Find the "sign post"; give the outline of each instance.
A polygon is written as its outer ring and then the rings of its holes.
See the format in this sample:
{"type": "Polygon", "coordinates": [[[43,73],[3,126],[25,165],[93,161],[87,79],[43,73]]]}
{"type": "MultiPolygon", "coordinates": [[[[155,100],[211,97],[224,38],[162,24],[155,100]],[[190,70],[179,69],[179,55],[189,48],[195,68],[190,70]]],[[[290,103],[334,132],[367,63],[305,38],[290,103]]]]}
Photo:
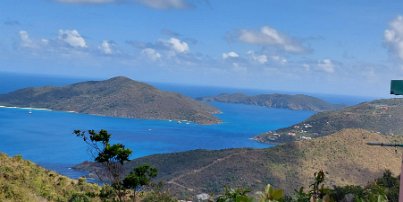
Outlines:
{"type": "MultiPolygon", "coordinates": [[[[391,82],[391,86],[390,93],[394,95],[403,95],[403,80],[392,80],[391,82]]],[[[399,195],[399,202],[403,202],[403,153],[402,156],[401,169],[400,176],[399,195]]],[[[377,146],[382,146],[395,147],[395,148],[399,147],[403,147],[403,144],[384,143],[369,142],[368,145],[377,146]]]]}

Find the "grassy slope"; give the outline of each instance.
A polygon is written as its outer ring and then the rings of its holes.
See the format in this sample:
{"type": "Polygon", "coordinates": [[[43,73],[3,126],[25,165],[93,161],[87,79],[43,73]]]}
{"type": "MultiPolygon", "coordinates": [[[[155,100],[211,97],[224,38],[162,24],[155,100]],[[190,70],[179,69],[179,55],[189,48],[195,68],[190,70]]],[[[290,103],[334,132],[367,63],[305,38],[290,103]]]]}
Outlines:
{"type": "Polygon", "coordinates": [[[370,141],[383,142],[390,142],[395,140],[403,142],[403,136],[386,136],[359,129],[346,129],[335,134],[308,141],[293,142],[269,149],[237,149],[214,151],[199,150],[179,153],[149,156],[131,162],[130,166],[146,163],[150,163],[158,168],[160,172],[159,179],[167,182],[168,188],[179,196],[189,196],[203,192],[208,193],[216,193],[222,190],[226,184],[233,187],[240,186],[249,187],[253,190],[260,190],[267,183],[283,188],[289,193],[301,186],[308,186],[313,178],[313,173],[321,169],[329,173],[326,181],[330,185],[339,185],[358,184],[363,185],[381,175],[385,169],[390,169],[394,174],[398,174],[400,170],[400,156],[391,149],[369,146],[365,144],[370,141]]]}
{"type": "Polygon", "coordinates": [[[73,180],[42,168],[29,161],[24,160],[19,157],[9,157],[4,154],[0,153],[0,201],[33,201],[31,202],[39,201],[66,201],[75,194],[96,193],[101,189],[97,185],[91,184],[76,180],[73,180]]]}

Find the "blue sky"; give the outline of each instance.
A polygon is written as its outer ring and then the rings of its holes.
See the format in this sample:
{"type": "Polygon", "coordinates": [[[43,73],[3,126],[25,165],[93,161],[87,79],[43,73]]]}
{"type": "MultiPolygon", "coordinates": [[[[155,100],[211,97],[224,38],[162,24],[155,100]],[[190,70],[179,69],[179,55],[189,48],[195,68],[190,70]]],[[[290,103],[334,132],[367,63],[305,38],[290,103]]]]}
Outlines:
{"type": "Polygon", "coordinates": [[[0,71],[7,72],[28,73],[103,78],[119,75],[125,75],[137,80],[216,86],[224,86],[291,91],[377,96],[386,96],[389,91],[389,83],[391,79],[403,79],[403,16],[403,1],[372,1],[368,0],[344,1],[325,1],[321,0],[303,1],[283,0],[279,1],[261,0],[246,1],[236,0],[29,0],[1,0],[0,5],[0,71]]]}

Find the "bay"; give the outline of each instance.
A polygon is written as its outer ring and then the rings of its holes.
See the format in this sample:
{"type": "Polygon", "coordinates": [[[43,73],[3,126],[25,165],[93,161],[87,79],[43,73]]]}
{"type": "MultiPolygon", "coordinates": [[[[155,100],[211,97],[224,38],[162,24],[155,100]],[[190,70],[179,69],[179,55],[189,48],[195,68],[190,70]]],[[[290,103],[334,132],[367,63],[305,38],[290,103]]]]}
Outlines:
{"type": "MultiPolygon", "coordinates": [[[[222,114],[217,115],[224,123],[212,125],[188,124],[165,120],[152,120],[117,118],[55,111],[35,110],[28,114],[29,109],[7,108],[0,108],[0,151],[12,156],[21,155],[26,159],[31,160],[45,167],[71,177],[76,178],[84,174],[70,169],[74,165],[86,160],[91,160],[91,156],[87,150],[87,145],[72,134],[73,130],[78,129],[84,130],[93,129],[97,130],[106,129],[113,135],[112,140],[117,143],[122,143],[134,151],[132,158],[136,158],[148,155],[184,151],[196,149],[220,149],[245,147],[254,148],[266,148],[272,145],[258,143],[249,138],[267,131],[289,126],[305,119],[315,113],[308,111],[295,111],[284,109],[271,109],[263,107],[238,104],[210,103],[221,110],[222,114]]],[[[65,85],[86,79],[54,77],[32,75],[0,74],[1,81],[0,93],[5,93],[22,87],[50,85],[65,85]]],[[[192,97],[205,96],[223,92],[243,92],[247,94],[256,94],[262,91],[257,90],[205,87],[155,83],[154,86],[164,90],[179,92],[192,97]]],[[[356,98],[352,99],[336,96],[336,98],[348,103],[357,102],[366,98],[356,98]]]]}

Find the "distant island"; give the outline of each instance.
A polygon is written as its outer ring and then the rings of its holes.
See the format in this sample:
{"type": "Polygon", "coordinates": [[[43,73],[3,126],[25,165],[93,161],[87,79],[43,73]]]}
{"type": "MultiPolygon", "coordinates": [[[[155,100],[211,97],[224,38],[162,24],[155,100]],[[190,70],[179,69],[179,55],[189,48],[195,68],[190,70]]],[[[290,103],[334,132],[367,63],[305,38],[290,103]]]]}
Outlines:
{"type": "Polygon", "coordinates": [[[253,105],[262,106],[272,108],[281,108],[295,110],[306,110],[319,112],[320,111],[324,111],[340,109],[345,106],[340,105],[332,104],[322,100],[314,97],[301,94],[294,95],[280,94],[262,94],[253,96],[249,96],[241,93],[236,93],[230,94],[224,93],[216,96],[213,96],[197,98],[199,100],[207,102],[216,102],[231,103],[253,105]]]}
{"type": "Polygon", "coordinates": [[[218,113],[219,110],[211,106],[176,93],[166,92],[157,89],[150,85],[132,80],[126,77],[119,76],[103,81],[92,81],[76,83],[62,87],[54,87],[50,86],[42,87],[26,88],[5,94],[0,95],[0,106],[20,107],[43,108],[62,111],[72,111],[80,113],[118,117],[151,119],[184,120],[204,124],[215,124],[221,121],[212,114],[218,113]]]}
{"type": "MultiPolygon", "coordinates": [[[[389,169],[397,176],[400,172],[401,159],[399,155],[380,147],[368,146],[366,142],[386,142],[403,141],[403,136],[390,136],[374,133],[360,129],[346,129],[333,134],[308,141],[301,141],[291,142],[271,148],[261,149],[228,149],[211,151],[207,150],[197,150],[167,154],[160,154],[134,159],[126,164],[127,171],[136,166],[147,163],[157,167],[159,174],[156,181],[163,180],[168,190],[179,198],[183,198],[201,193],[216,194],[222,192],[225,186],[234,187],[246,187],[251,189],[252,193],[261,190],[268,182],[274,186],[283,188],[287,193],[291,193],[302,186],[308,187],[312,182],[313,173],[321,169],[327,172],[326,184],[330,186],[337,185],[364,185],[383,174],[384,169],[389,169]]],[[[75,167],[78,169],[91,171],[94,167],[88,162],[75,167]]],[[[399,152],[403,150],[399,148],[399,152]]]]}
{"type": "Polygon", "coordinates": [[[276,143],[280,143],[298,140],[304,140],[329,135],[345,128],[360,128],[379,133],[391,135],[397,134],[402,135],[403,133],[403,99],[382,99],[363,103],[337,111],[330,111],[317,113],[306,120],[302,122],[289,127],[268,132],[255,137],[255,139],[261,142],[276,143]]]}

